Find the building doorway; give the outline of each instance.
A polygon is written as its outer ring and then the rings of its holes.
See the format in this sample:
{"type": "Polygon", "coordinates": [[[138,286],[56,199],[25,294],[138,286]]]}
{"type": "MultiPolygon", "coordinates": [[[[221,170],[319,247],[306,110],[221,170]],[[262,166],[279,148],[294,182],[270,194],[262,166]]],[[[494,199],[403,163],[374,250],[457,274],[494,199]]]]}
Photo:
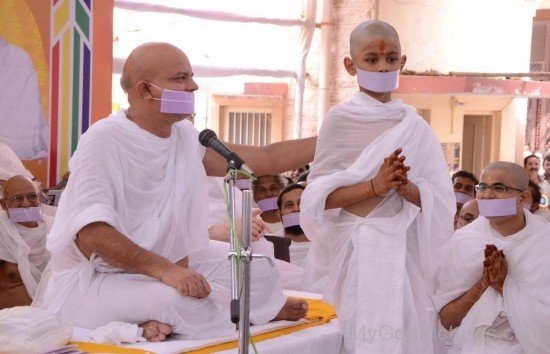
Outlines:
{"type": "Polygon", "coordinates": [[[472,172],[477,176],[479,176],[484,166],[485,166],[491,162],[491,153],[493,126],[493,115],[464,115],[463,142],[462,160],[461,163],[462,169],[472,172]]]}

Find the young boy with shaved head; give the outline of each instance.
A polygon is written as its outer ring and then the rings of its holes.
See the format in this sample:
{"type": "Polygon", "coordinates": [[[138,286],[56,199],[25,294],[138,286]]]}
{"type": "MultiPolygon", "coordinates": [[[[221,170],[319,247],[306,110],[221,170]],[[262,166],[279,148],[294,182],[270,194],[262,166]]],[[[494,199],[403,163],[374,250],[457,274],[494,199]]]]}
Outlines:
{"type": "Polygon", "coordinates": [[[342,353],[433,353],[434,347],[432,339],[436,322],[436,313],[431,303],[436,252],[451,235],[456,204],[447,167],[436,136],[414,108],[390,97],[398,85],[399,74],[407,59],[402,55],[398,34],[392,26],[382,21],[368,21],[358,25],[350,35],[350,57],[344,58],[344,66],[349,74],[357,77],[358,89],[350,101],[334,107],[328,112],[320,131],[315,154],[301,206],[301,225],[312,242],[328,242],[330,253],[330,279],[323,296],[336,305],[344,336],[342,353]]]}
{"type": "Polygon", "coordinates": [[[515,353],[547,353],[550,343],[550,268],[550,227],[523,207],[532,199],[528,188],[529,179],[526,171],[519,165],[508,162],[493,162],[482,171],[477,189],[477,199],[480,216],[472,223],[458,230],[444,253],[444,263],[439,271],[437,289],[434,301],[441,317],[441,324],[451,331],[452,345],[451,353],[482,353],[486,354],[515,353]]]}

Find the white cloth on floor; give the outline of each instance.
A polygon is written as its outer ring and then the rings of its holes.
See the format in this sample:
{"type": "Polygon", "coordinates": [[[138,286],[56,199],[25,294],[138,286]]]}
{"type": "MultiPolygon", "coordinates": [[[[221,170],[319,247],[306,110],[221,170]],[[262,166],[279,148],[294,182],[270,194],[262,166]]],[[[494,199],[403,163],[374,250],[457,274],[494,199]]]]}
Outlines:
{"type": "Polygon", "coordinates": [[[491,227],[487,218],[481,216],[472,223],[459,230],[446,247],[444,255],[444,263],[438,273],[438,285],[434,300],[438,311],[452,301],[463,295],[481,278],[483,270],[484,250],[487,244],[493,244],[504,252],[508,266],[508,274],[504,284],[502,297],[494,288],[488,288],[470,310],[458,328],[454,329],[452,346],[455,352],[492,354],[501,353],[547,353],[550,346],[550,299],[548,295],[550,291],[550,259],[547,254],[550,250],[550,227],[528,212],[525,212],[526,227],[515,234],[504,237],[491,227]]]}
{"type": "Polygon", "coordinates": [[[0,259],[12,263],[17,264],[18,269],[26,289],[29,297],[34,298],[42,274],[47,265],[50,258],[50,253],[46,248],[46,238],[53,222],[53,219],[47,215],[42,214],[43,221],[39,222],[37,228],[29,228],[10,221],[6,212],[0,210],[0,259]]]}
{"type": "MultiPolygon", "coordinates": [[[[88,260],[80,251],[74,241],[77,232],[83,227],[94,222],[108,223],[140,247],[164,257],[174,263],[189,255],[191,268],[206,277],[212,287],[224,288],[227,284],[227,271],[230,265],[225,254],[220,261],[206,261],[202,264],[194,261],[191,255],[208,246],[208,184],[202,160],[206,151],[198,142],[198,132],[188,120],[174,124],[169,138],[161,138],[144,130],[127,118],[123,110],[118,113],[96,123],[82,136],[76,151],[70,162],[71,177],[61,199],[54,224],[48,238],[48,247],[52,252],[51,275],[44,298],[44,304],[49,310],[60,314],[80,327],[93,329],[113,321],[141,323],[152,319],[170,324],[175,332],[189,337],[213,335],[230,327],[229,316],[223,317],[225,310],[211,300],[181,296],[175,289],[147,276],[127,273],[110,265],[95,254],[88,260]]],[[[259,270],[268,283],[257,282],[262,287],[253,291],[252,303],[260,302],[251,315],[251,319],[257,321],[270,321],[286,302],[274,271],[269,269],[259,270]]]]}
{"type": "Polygon", "coordinates": [[[434,286],[433,278],[438,258],[437,252],[451,236],[456,204],[446,163],[436,136],[414,108],[397,99],[384,104],[359,91],[350,101],[332,108],[328,113],[319,134],[315,157],[301,201],[301,224],[307,236],[315,242],[316,230],[323,229],[330,241],[331,263],[330,280],[325,292],[325,299],[335,304],[344,335],[343,352],[402,353],[425,353],[433,351],[432,337],[435,330],[436,314],[430,299],[434,286]],[[367,181],[375,176],[383,162],[397,147],[403,147],[403,154],[407,157],[406,164],[412,167],[407,176],[420,190],[422,210],[405,200],[395,192],[389,192],[385,199],[366,217],[362,218],[345,212],[325,211],[325,202],[328,195],[338,188],[367,181]],[[378,333],[372,339],[365,333],[378,333]],[[389,329],[391,338],[382,332],[389,329]]]}
{"type": "Polygon", "coordinates": [[[73,326],[65,320],[42,309],[26,306],[19,306],[0,310],[0,352],[5,353],[43,353],[64,345],[70,341],[73,334],[73,326]]]}
{"type": "Polygon", "coordinates": [[[126,323],[117,321],[113,321],[104,326],[97,328],[88,334],[89,338],[95,343],[120,345],[122,343],[128,343],[145,342],[146,340],[143,336],[143,329],[136,324],[126,323]]]}
{"type": "Polygon", "coordinates": [[[8,144],[21,160],[34,159],[46,157],[49,150],[49,130],[44,117],[37,76],[30,56],[22,49],[9,43],[0,37],[0,86],[0,128],[0,141],[8,144]]]}

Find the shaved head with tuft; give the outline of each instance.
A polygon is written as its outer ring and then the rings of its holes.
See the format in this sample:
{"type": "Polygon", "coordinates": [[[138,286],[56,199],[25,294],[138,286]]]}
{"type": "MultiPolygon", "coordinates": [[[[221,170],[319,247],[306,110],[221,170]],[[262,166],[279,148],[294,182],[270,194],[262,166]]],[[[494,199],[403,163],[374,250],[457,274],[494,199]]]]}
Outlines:
{"type": "Polygon", "coordinates": [[[353,59],[369,42],[374,40],[389,39],[396,42],[400,52],[400,43],[399,36],[394,27],[383,21],[373,20],[363,22],[355,27],[350,36],[350,54],[353,59]]]}

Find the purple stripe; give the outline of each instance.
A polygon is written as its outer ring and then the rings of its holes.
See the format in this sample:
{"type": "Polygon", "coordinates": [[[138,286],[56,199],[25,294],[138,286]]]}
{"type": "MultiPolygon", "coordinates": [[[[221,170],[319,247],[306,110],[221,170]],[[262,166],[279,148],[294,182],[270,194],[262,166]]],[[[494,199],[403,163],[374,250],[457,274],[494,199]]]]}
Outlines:
{"type": "Polygon", "coordinates": [[[84,2],[88,8],[89,9],[91,10],[91,0],[84,0],[84,2]]]}
{"type": "Polygon", "coordinates": [[[90,79],[91,63],[90,52],[89,48],[85,45],[83,45],[83,49],[84,53],[83,57],[83,61],[82,100],[82,133],[86,132],[89,126],[90,122],[90,79]]]}

